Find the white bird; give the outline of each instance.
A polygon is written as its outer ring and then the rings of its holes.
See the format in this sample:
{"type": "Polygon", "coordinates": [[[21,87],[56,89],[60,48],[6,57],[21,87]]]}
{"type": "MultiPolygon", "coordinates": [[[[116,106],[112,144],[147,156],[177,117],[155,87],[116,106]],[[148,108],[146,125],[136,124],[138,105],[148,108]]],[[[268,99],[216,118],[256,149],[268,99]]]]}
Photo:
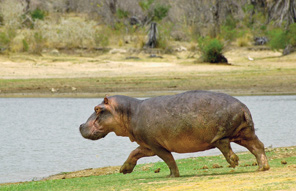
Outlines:
{"type": "Polygon", "coordinates": [[[51,87],[51,92],[55,93],[56,91],[57,93],[58,89],[52,88],[51,87]]]}
{"type": "Polygon", "coordinates": [[[252,60],[253,62],[254,58],[251,58],[249,55],[248,58],[251,62],[252,60]]]}

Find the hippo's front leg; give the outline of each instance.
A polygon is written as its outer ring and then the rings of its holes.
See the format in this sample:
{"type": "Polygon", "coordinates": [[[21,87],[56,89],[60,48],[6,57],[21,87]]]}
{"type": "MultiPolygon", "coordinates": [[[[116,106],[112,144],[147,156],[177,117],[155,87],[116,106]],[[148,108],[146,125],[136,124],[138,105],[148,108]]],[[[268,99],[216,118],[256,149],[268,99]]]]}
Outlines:
{"type": "Polygon", "coordinates": [[[149,149],[140,146],[131,152],[128,158],[122,166],[120,170],[120,173],[126,174],[127,173],[131,173],[136,165],[138,160],[139,159],[143,157],[152,156],[156,155],[149,149]]]}

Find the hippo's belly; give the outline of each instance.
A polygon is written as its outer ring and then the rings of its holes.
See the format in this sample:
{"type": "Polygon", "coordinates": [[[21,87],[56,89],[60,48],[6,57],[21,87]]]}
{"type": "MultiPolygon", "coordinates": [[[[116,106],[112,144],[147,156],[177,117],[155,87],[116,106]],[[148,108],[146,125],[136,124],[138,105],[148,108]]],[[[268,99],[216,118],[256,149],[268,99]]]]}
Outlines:
{"type": "Polygon", "coordinates": [[[180,136],[173,138],[167,139],[157,140],[160,145],[162,145],[162,147],[171,152],[182,153],[188,153],[202,151],[214,148],[213,144],[212,146],[208,141],[205,141],[200,139],[196,136],[192,135],[187,135],[189,136],[180,136]]]}

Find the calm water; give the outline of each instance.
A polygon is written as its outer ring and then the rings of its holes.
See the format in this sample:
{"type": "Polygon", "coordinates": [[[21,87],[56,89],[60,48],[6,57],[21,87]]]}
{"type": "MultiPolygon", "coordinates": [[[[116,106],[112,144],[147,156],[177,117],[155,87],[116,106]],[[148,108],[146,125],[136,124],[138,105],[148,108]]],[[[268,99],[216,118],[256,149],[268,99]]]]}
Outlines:
{"type": "MultiPolygon", "coordinates": [[[[131,151],[138,146],[136,143],[131,143],[128,138],[120,137],[110,134],[103,139],[96,141],[87,140],[82,138],[79,132],[78,128],[81,123],[85,122],[93,111],[94,106],[102,101],[99,99],[80,99],[26,98],[0,98],[0,183],[7,182],[23,181],[34,180],[54,174],[62,172],[107,166],[120,165],[125,161],[131,151]]],[[[237,98],[247,105],[251,111],[255,123],[256,133],[266,147],[271,146],[276,147],[296,145],[295,130],[296,96],[245,96],[237,98]]],[[[174,154],[175,158],[181,158],[206,155],[221,154],[217,149],[189,154],[174,154]]],[[[159,157],[140,158],[139,163],[160,161],[159,157]]],[[[234,151],[241,151],[245,150],[244,148],[233,144],[234,151]]]]}

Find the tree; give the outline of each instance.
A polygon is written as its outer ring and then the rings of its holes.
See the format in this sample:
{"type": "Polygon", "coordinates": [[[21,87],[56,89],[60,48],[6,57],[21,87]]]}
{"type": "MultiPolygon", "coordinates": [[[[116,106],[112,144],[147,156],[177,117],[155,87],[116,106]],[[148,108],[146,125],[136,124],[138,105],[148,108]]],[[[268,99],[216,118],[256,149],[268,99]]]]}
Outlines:
{"type": "Polygon", "coordinates": [[[280,27],[284,25],[286,28],[291,24],[296,22],[296,0],[274,0],[270,1],[267,1],[268,13],[268,23],[271,23],[269,22],[274,21],[274,25],[280,27]]]}

